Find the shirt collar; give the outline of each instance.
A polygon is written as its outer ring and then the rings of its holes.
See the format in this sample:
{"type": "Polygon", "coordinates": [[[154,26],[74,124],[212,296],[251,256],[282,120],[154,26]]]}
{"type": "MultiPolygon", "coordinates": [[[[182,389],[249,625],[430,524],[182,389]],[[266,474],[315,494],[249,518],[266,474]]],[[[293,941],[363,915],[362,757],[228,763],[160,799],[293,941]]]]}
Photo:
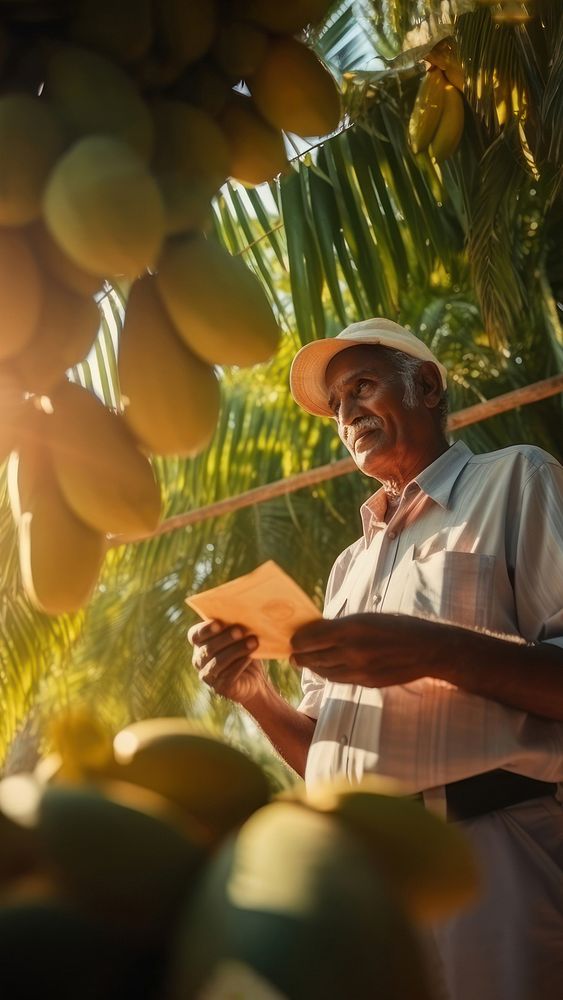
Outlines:
{"type": "MultiPolygon", "coordinates": [[[[447,509],[452,490],[459,475],[474,454],[462,440],[458,440],[445,452],[407,484],[403,492],[403,499],[421,491],[445,509],[447,509]],[[414,487],[416,483],[418,492],[414,487]]],[[[374,525],[383,522],[388,503],[382,486],[361,506],[360,511],[364,534],[369,540],[374,525]]]]}

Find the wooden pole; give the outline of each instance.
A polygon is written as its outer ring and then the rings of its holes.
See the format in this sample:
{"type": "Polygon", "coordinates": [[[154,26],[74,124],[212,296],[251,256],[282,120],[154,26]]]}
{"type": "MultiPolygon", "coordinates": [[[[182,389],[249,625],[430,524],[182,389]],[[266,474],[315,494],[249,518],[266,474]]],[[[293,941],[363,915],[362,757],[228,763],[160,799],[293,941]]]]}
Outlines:
{"type": "MultiPolygon", "coordinates": [[[[132,539],[126,539],[128,543],[151,539],[211,518],[227,515],[235,511],[285,495],[349,473],[357,469],[352,458],[345,458],[244,492],[235,496],[172,517],[161,523],[154,532],[132,539]]],[[[563,373],[500,395],[491,399],[468,407],[449,415],[447,423],[447,431],[454,431],[513,409],[519,406],[535,402],[563,391],[563,373]]],[[[109,543],[113,546],[123,544],[116,535],[109,543]]]]}

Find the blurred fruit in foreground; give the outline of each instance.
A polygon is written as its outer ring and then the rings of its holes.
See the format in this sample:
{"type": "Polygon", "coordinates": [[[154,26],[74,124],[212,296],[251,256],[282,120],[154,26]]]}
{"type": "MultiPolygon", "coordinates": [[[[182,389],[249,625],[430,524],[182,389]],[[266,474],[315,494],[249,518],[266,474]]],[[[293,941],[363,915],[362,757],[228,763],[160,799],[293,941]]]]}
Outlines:
{"type": "Polygon", "coordinates": [[[93,296],[100,288],[102,284],[102,279],[83,270],[65,253],[47,230],[43,221],[39,221],[26,231],[34,254],[42,270],[51,278],[62,285],[70,291],[83,296],[93,296]]]}
{"type": "Polygon", "coordinates": [[[162,455],[194,455],[207,446],[213,436],[219,414],[220,399],[219,384],[213,369],[193,353],[179,337],[158,295],[154,278],[148,276],[134,283],[129,298],[119,344],[119,376],[124,405],[125,420],[144,448],[150,452],[162,455]]]}
{"type": "Polygon", "coordinates": [[[108,764],[113,758],[111,735],[87,706],[75,706],[55,716],[46,726],[46,737],[53,749],[59,756],[67,774],[74,774],[78,778],[89,768],[99,768],[108,764]]]}
{"type": "Polygon", "coordinates": [[[152,21],[151,0],[119,0],[118,5],[112,0],[73,0],[69,28],[70,37],[76,42],[89,47],[123,64],[131,63],[143,56],[148,49],[152,39],[152,21]]]}
{"type": "Polygon", "coordinates": [[[43,302],[44,288],[40,273],[27,241],[20,230],[12,229],[0,230],[0,302],[2,310],[2,321],[0,325],[0,361],[17,355],[32,339],[37,329],[43,302]]]}
{"type": "Polygon", "coordinates": [[[152,790],[174,802],[207,828],[216,840],[246,820],[251,814],[269,801],[270,793],[268,782],[261,768],[247,756],[225,743],[193,732],[189,723],[184,719],[154,719],[134,723],[122,730],[114,739],[114,752],[124,780],[152,790]]]}
{"type": "Polygon", "coordinates": [[[280,333],[265,294],[258,280],[239,258],[232,256],[218,244],[199,236],[190,236],[168,241],[158,264],[157,284],[165,306],[179,334],[197,355],[212,364],[252,365],[265,361],[273,354],[278,344],[280,333]]]}
{"type": "Polygon", "coordinates": [[[28,597],[37,608],[51,614],[77,611],[87,602],[96,582],[105,552],[105,539],[101,533],[90,528],[74,514],[65,501],[53,474],[45,475],[21,516],[19,527],[19,543],[20,565],[23,587],[28,597]]]}
{"type": "Polygon", "coordinates": [[[78,46],[58,45],[53,50],[47,62],[46,73],[46,92],[66,128],[69,138],[74,139],[97,135],[102,135],[126,142],[145,160],[150,156],[153,142],[152,122],[148,109],[127,73],[109,59],[100,54],[78,46]]]}
{"type": "Polygon", "coordinates": [[[100,321],[98,306],[93,298],[78,295],[52,280],[45,283],[42,307],[35,336],[14,360],[14,366],[27,392],[47,395],[55,385],[63,379],[66,371],[83,360],[92,346],[98,332],[100,321]]]}
{"type": "Polygon", "coordinates": [[[336,129],[341,117],[340,95],[333,78],[311,49],[294,39],[283,37],[272,41],[265,58],[250,82],[252,96],[264,118],[276,128],[306,136],[326,135],[336,129]]]}
{"type": "Polygon", "coordinates": [[[170,994],[173,1000],[206,995],[205,991],[227,961],[242,963],[291,1000],[310,1000],[312,993],[324,1000],[340,1000],[344,997],[376,997],[387,1000],[430,1000],[431,995],[418,943],[388,880],[359,839],[328,817],[289,802],[275,802],[253,814],[237,835],[228,841],[206,867],[200,888],[189,903],[176,940],[176,958],[172,970],[170,994]]]}
{"type": "Polygon", "coordinates": [[[414,920],[427,922],[442,919],[474,899],[479,887],[479,876],[468,842],[454,824],[445,824],[418,802],[398,794],[389,795],[385,782],[364,780],[359,787],[351,787],[345,780],[311,790],[302,800],[308,806],[338,820],[345,827],[360,837],[401,897],[405,908],[414,920]]]}
{"type": "Polygon", "coordinates": [[[7,368],[0,368],[0,461],[4,460],[16,446],[24,411],[24,398],[23,387],[15,372],[7,368]]]}
{"type": "Polygon", "coordinates": [[[229,149],[224,136],[212,117],[201,109],[189,106],[185,101],[159,100],[151,103],[156,139],[152,166],[160,188],[166,211],[166,229],[168,233],[183,232],[202,225],[210,212],[210,200],[228,176],[229,162],[229,149]]]}
{"type": "Polygon", "coordinates": [[[78,267],[89,273],[103,277],[123,276],[133,278],[155,262],[164,234],[164,208],[156,182],[140,159],[125,142],[102,135],[94,135],[80,141],[61,157],[50,176],[44,198],[45,220],[52,236],[78,267]]]}
{"type": "Polygon", "coordinates": [[[139,449],[123,418],[107,408],[91,393],[77,384],[65,381],[51,394],[53,412],[48,419],[49,444],[58,483],[66,501],[78,517],[97,531],[114,534],[151,532],[158,524],[161,506],[160,491],[150,461],[139,449]]]}
{"type": "Polygon", "coordinates": [[[282,133],[263,119],[252,100],[241,95],[233,94],[223,109],[219,117],[219,122],[229,143],[230,151],[229,175],[246,184],[255,185],[269,180],[288,168],[287,156],[282,133]]]}
{"type": "Polygon", "coordinates": [[[0,98],[0,148],[2,152],[0,163],[0,225],[9,226],[26,224],[40,216],[43,191],[49,172],[63,149],[64,141],[62,128],[50,105],[40,98],[24,94],[9,94],[0,98]]]}

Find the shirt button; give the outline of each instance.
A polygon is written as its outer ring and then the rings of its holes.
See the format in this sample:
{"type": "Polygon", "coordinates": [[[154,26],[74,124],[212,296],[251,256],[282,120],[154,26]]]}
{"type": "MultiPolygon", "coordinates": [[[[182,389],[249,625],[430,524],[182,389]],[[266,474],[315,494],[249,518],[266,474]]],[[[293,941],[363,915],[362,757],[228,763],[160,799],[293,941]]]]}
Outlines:
{"type": "Polygon", "coordinates": [[[377,594],[373,596],[372,600],[373,606],[377,606],[381,603],[382,599],[382,595],[381,594],[377,594]]]}
{"type": "Polygon", "coordinates": [[[344,734],[342,734],[339,740],[340,744],[344,746],[347,745],[348,741],[348,737],[344,734]]]}
{"type": "Polygon", "coordinates": [[[393,541],[396,537],[396,532],[392,531],[391,530],[388,534],[388,538],[393,541]]]}

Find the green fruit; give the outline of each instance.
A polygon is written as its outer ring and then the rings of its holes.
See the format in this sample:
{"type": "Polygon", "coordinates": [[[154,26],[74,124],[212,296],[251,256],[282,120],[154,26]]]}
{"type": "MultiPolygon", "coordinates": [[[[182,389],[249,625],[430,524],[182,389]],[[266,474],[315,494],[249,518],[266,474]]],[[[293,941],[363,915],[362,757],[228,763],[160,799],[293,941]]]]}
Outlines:
{"type": "Polygon", "coordinates": [[[291,1000],[379,997],[389,1000],[429,1000],[430,992],[417,941],[384,876],[373,863],[364,846],[333,820],[293,804],[278,802],[259,810],[211,861],[179,927],[176,944],[176,958],[172,965],[171,1000],[204,995],[229,962],[241,964],[291,1000]]]}
{"type": "Polygon", "coordinates": [[[296,133],[302,136],[323,136],[337,129],[341,116],[340,96],[334,79],[310,48],[290,37],[280,37],[272,40],[265,58],[250,82],[251,92],[257,106],[264,118],[277,129],[296,133]]]}
{"type": "Polygon", "coordinates": [[[241,824],[255,811],[267,803],[270,796],[268,781],[260,767],[243,753],[220,741],[193,732],[189,723],[184,719],[149,719],[126,727],[114,738],[114,751],[116,759],[123,769],[122,779],[152,790],[174,802],[211,832],[215,838],[220,838],[241,824]]]}
{"type": "Polygon", "coordinates": [[[177,334],[161,302],[152,277],[146,277],[134,283],[127,304],[124,323],[119,342],[119,378],[126,422],[143,447],[154,454],[193,456],[207,446],[213,436],[219,415],[220,397],[219,384],[213,369],[190,351],[177,334]]]}
{"type": "Polygon", "coordinates": [[[429,151],[438,163],[442,162],[452,156],[460,143],[464,127],[464,106],[463,99],[456,87],[450,83],[446,83],[445,87],[443,108],[439,123],[430,144],[429,151]]]}
{"type": "Polygon", "coordinates": [[[240,258],[232,256],[215,242],[196,236],[168,241],[158,265],[157,284],[165,306],[180,336],[197,355],[212,364],[251,365],[265,361],[275,352],[279,339],[279,331],[266,297],[258,281],[240,258]]]}
{"type": "Polygon", "coordinates": [[[47,63],[46,80],[46,91],[72,139],[96,135],[112,136],[126,142],[145,160],[150,156],[153,142],[152,123],[148,109],[127,73],[113,62],[99,54],[77,46],[66,46],[60,45],[53,50],[47,63]]]}
{"type": "Polygon", "coordinates": [[[103,919],[108,927],[118,927],[135,939],[160,940],[166,937],[184,900],[189,896],[197,873],[206,858],[205,849],[168,821],[172,811],[158,796],[141,796],[117,785],[106,785],[105,793],[92,787],[47,785],[40,801],[37,833],[61,891],[77,909],[90,916],[103,919]]]}
{"type": "Polygon", "coordinates": [[[210,200],[227,178],[229,170],[229,147],[222,132],[211,116],[201,109],[189,105],[183,101],[159,100],[151,104],[156,140],[152,165],[163,199],[166,211],[166,228],[168,233],[183,232],[195,228],[200,228],[210,211],[210,200]]]}
{"type": "Polygon", "coordinates": [[[467,840],[455,825],[445,823],[412,798],[387,793],[377,780],[366,780],[354,788],[339,781],[314,789],[304,798],[308,805],[336,819],[362,840],[394,888],[401,896],[405,907],[414,920],[429,922],[442,919],[474,899],[480,886],[475,860],[467,840]]]}
{"type": "Polygon", "coordinates": [[[64,148],[63,130],[48,102],[44,99],[23,94],[13,94],[0,98],[0,147],[2,154],[0,161],[0,226],[19,226],[38,218],[41,212],[42,195],[49,173],[64,148]]]}
{"type": "Polygon", "coordinates": [[[47,226],[54,239],[77,266],[90,274],[102,277],[124,276],[132,279],[155,263],[164,236],[164,208],[156,182],[142,162],[126,143],[103,136],[93,136],[82,140],[60,159],[49,179],[44,198],[44,213],[47,226]]]}
{"type": "Polygon", "coordinates": [[[159,487],[149,460],[139,449],[122,416],[106,408],[97,397],[77,384],[65,380],[51,395],[53,411],[48,420],[49,444],[57,481],[68,505],[83,522],[97,531],[114,534],[145,534],[154,530],[159,520],[161,504],[159,487]]]}

